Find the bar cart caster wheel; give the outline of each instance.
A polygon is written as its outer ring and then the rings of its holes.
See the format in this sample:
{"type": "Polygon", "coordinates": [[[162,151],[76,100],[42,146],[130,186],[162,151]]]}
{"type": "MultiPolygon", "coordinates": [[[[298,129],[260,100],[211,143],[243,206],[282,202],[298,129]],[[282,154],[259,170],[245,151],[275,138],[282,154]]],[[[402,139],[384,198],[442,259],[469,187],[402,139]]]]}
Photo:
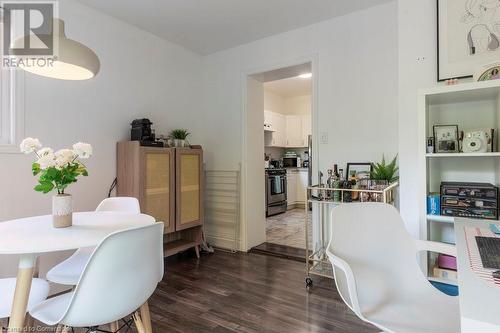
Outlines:
{"type": "Polygon", "coordinates": [[[308,288],[312,287],[313,285],[313,280],[311,278],[307,277],[305,280],[306,286],[308,288]]]}

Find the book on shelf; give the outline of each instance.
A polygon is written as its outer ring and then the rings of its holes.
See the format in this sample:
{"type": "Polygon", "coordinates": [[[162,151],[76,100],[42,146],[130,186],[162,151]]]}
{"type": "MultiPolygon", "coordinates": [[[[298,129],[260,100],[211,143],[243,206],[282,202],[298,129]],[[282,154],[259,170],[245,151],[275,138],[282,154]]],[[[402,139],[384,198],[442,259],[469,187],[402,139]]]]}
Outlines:
{"type": "Polygon", "coordinates": [[[434,267],[433,270],[433,276],[437,278],[445,279],[455,281],[459,280],[458,279],[457,271],[455,270],[439,268],[440,267],[434,267]]]}

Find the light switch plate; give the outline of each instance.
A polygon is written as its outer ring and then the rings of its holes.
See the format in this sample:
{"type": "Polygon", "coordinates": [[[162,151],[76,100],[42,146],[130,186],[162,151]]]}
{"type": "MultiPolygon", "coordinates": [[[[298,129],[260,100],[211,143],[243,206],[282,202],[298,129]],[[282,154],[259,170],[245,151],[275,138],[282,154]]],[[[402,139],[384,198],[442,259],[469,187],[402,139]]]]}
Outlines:
{"type": "Polygon", "coordinates": [[[322,132],[320,135],[320,143],[323,144],[328,144],[328,133],[326,132],[322,132]]]}

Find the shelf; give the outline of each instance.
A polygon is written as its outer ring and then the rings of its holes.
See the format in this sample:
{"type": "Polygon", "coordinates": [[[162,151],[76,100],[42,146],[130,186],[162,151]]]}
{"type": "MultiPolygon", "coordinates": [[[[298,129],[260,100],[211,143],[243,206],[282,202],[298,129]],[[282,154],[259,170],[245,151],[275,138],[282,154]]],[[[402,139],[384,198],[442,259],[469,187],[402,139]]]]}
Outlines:
{"type": "Polygon", "coordinates": [[[488,152],[484,153],[434,153],[426,154],[426,158],[441,158],[462,157],[500,157],[500,152],[488,152]]]}
{"type": "Polygon", "coordinates": [[[432,281],[441,283],[451,285],[458,286],[458,282],[453,280],[445,279],[431,276],[431,277],[426,278],[430,281],[432,281]]]}
{"type": "Polygon", "coordinates": [[[454,222],[454,217],[450,216],[432,215],[427,215],[426,217],[428,221],[432,221],[435,222],[453,224],[454,222]]]}
{"type": "Polygon", "coordinates": [[[198,244],[197,243],[193,241],[180,239],[181,240],[177,240],[170,242],[164,244],[164,256],[166,257],[171,256],[189,249],[194,247],[198,244]]]}
{"type": "Polygon", "coordinates": [[[500,80],[494,80],[490,81],[466,83],[448,86],[439,86],[424,90],[420,90],[419,94],[427,97],[429,103],[434,104],[456,103],[483,100],[496,100],[500,91],[500,80]]]}

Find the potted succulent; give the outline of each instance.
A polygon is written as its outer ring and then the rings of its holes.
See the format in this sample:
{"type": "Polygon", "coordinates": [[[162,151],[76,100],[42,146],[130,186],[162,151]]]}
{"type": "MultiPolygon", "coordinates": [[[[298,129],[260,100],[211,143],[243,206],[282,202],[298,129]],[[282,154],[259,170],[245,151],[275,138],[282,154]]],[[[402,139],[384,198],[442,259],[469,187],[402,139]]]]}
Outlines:
{"type": "Polygon", "coordinates": [[[169,136],[171,140],[173,140],[175,148],[176,147],[186,147],[187,145],[186,139],[191,134],[185,129],[175,129],[171,131],[169,136]]]}
{"type": "Polygon", "coordinates": [[[374,180],[375,185],[388,185],[397,181],[400,178],[397,174],[399,169],[397,165],[397,154],[388,165],[386,163],[385,156],[382,157],[382,161],[379,163],[372,163],[372,171],[370,177],[373,182],[374,180]]]}
{"type": "Polygon", "coordinates": [[[90,144],[79,142],[73,145],[72,149],[62,149],[55,152],[52,148],[46,147],[42,148],[42,145],[38,139],[34,138],[25,138],[20,145],[20,150],[26,154],[33,153],[36,155],[36,159],[32,164],[32,172],[34,176],[38,176],[38,183],[33,190],[46,194],[54,190],[58,192],[53,197],[52,204],[53,226],[56,228],[68,227],[72,225],[72,196],[66,192],[66,188],[71,184],[77,182],[78,176],[88,176],[87,168],[80,161],[80,159],[88,159],[92,154],[92,147],[90,144]]]}

